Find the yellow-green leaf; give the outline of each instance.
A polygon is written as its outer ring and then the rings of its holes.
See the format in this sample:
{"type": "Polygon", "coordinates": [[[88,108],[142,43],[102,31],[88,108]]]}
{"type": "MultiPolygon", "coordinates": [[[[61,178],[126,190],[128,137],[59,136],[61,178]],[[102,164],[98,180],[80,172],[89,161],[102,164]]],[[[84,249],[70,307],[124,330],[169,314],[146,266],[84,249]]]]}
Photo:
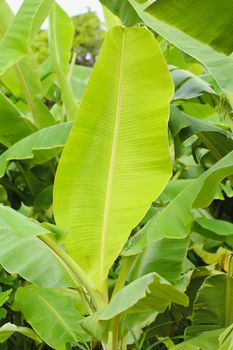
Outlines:
{"type": "Polygon", "coordinates": [[[115,27],[108,33],[96,65],[91,76],[75,123],[61,159],[55,179],[54,207],[57,224],[67,230],[68,234],[64,242],[68,251],[93,281],[97,289],[102,290],[111,266],[123,247],[132,229],[142,218],[153,200],[161,193],[171,174],[171,163],[168,150],[167,126],[169,110],[169,103],[173,94],[173,84],[159,46],[151,32],[143,27],[133,27],[129,28],[115,27]]]}

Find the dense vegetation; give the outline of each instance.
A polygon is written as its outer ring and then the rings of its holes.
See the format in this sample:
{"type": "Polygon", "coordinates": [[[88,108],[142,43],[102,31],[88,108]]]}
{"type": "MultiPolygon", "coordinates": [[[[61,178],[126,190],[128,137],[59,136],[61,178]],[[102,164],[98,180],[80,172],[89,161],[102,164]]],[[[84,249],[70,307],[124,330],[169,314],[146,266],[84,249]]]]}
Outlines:
{"type": "Polygon", "coordinates": [[[117,350],[229,350],[233,349],[233,154],[233,47],[232,34],[233,6],[231,1],[205,0],[159,0],[155,1],[129,0],[102,0],[106,21],[104,26],[92,12],[71,19],[53,0],[26,0],[15,17],[6,2],[2,0],[0,4],[0,280],[0,350],[92,349],[117,350]],[[49,31],[40,31],[41,24],[49,15],[49,31]]]}

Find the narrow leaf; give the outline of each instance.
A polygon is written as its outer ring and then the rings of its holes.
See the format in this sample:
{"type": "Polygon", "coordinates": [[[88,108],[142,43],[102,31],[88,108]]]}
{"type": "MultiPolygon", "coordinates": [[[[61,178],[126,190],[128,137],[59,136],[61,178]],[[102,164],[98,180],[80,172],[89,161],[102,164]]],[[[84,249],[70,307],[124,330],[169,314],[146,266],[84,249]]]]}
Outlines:
{"type": "Polygon", "coordinates": [[[22,5],[11,24],[8,28],[6,33],[0,45],[0,75],[4,74],[4,72],[27,55],[29,52],[29,48],[30,42],[32,38],[40,27],[44,20],[47,16],[52,2],[51,0],[33,0],[33,2],[30,0],[25,0],[22,5]]]}
{"type": "MultiPolygon", "coordinates": [[[[1,79],[6,87],[18,98],[23,100],[27,102],[32,115],[32,118],[36,125],[40,127],[45,127],[54,124],[54,120],[46,106],[43,104],[42,95],[42,88],[39,76],[39,71],[37,65],[33,56],[29,53],[26,57],[7,70],[1,79]]],[[[2,0],[0,4],[0,39],[4,38],[8,28],[10,28],[11,24],[14,20],[14,16],[10,8],[7,4],[5,0],[2,0]]]]}
{"type": "Polygon", "coordinates": [[[68,120],[76,119],[75,118],[78,110],[78,106],[76,101],[71,87],[68,80],[68,71],[70,58],[71,54],[71,50],[73,39],[74,30],[73,23],[71,19],[59,5],[54,1],[52,7],[49,20],[49,41],[50,53],[55,70],[58,82],[61,89],[63,101],[66,109],[68,120]]]}

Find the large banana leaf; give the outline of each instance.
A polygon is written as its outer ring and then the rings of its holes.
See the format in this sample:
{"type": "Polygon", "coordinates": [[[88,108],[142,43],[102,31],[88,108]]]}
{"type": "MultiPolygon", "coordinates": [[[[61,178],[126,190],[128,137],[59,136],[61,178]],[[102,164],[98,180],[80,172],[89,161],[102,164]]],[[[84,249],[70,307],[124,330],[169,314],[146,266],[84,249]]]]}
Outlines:
{"type": "Polygon", "coordinates": [[[232,151],[199,177],[186,186],[184,190],[159,214],[148,222],[139,233],[135,235],[129,243],[128,247],[125,247],[124,254],[129,255],[137,254],[143,250],[146,247],[162,238],[185,238],[190,232],[193,221],[193,216],[190,210],[194,207],[198,208],[207,207],[213,199],[217,190],[219,182],[224,178],[233,174],[233,151],[232,151]]]}
{"type": "Polygon", "coordinates": [[[22,5],[15,17],[8,27],[7,31],[0,44],[0,75],[4,74],[4,72],[27,55],[29,52],[29,48],[30,42],[32,38],[40,27],[44,20],[47,16],[49,12],[52,2],[52,0],[25,0],[22,5]]]}
{"type": "Polygon", "coordinates": [[[152,2],[154,3],[146,7],[145,11],[151,15],[155,15],[158,19],[167,23],[177,28],[191,37],[199,41],[212,47],[216,50],[223,52],[228,55],[233,51],[233,43],[230,36],[233,35],[232,21],[233,19],[233,3],[229,0],[222,1],[202,0],[197,0],[193,1],[189,0],[180,0],[179,4],[174,0],[159,0],[152,2]]]}
{"type": "Polygon", "coordinates": [[[0,264],[10,273],[17,273],[27,280],[40,286],[49,287],[60,287],[75,286],[63,264],[49,248],[46,244],[45,244],[37,237],[38,235],[49,234],[49,231],[38,224],[38,223],[11,209],[0,205],[0,264]]]}
{"type": "Polygon", "coordinates": [[[140,316],[142,314],[144,319],[148,318],[150,315],[155,317],[159,312],[163,312],[172,302],[187,306],[188,302],[188,297],[183,293],[174,288],[171,284],[155,273],[150,273],[134,281],[125,287],[113,297],[108,305],[102,310],[96,314],[90,316],[81,322],[81,325],[94,336],[98,339],[105,340],[106,334],[106,330],[110,324],[110,320],[119,315],[129,324],[130,328],[143,321],[140,316]]]}
{"type": "Polygon", "coordinates": [[[171,174],[171,163],[168,151],[167,126],[169,105],[173,92],[172,82],[158,44],[151,33],[145,28],[133,27],[128,29],[119,27],[115,27],[108,33],[96,65],[91,76],[74,126],[61,158],[55,180],[54,201],[54,210],[57,223],[69,231],[64,243],[69,253],[89,275],[99,290],[103,287],[109,270],[125,243],[132,229],[142,218],[152,202],[160,193],[165,186],[171,174]]]}
{"type": "Polygon", "coordinates": [[[231,36],[233,16],[233,4],[231,0],[222,1],[202,0],[190,1],[192,0],[179,0],[179,2],[174,0],[144,1],[128,0],[145,24],[172,43],[180,49],[198,60],[208,68],[224,91],[229,92],[233,92],[233,82],[232,78],[233,64],[233,55],[226,56],[233,51],[231,36]]]}
{"type": "Polygon", "coordinates": [[[68,123],[64,123],[44,128],[28,136],[17,142],[6,151],[0,155],[0,178],[4,176],[7,167],[8,161],[18,160],[28,161],[30,165],[40,164],[47,161],[52,158],[62,150],[65,143],[69,135],[72,124],[71,122],[66,122],[68,123]]]}
{"type": "Polygon", "coordinates": [[[66,350],[66,343],[71,342],[75,342],[89,340],[89,337],[83,329],[79,326],[78,321],[83,318],[78,309],[76,304],[80,304],[80,299],[77,293],[71,290],[63,289],[40,288],[35,286],[31,286],[23,288],[18,288],[16,295],[16,301],[17,305],[24,315],[26,319],[32,326],[39,335],[48,345],[57,350],[66,350]]]}

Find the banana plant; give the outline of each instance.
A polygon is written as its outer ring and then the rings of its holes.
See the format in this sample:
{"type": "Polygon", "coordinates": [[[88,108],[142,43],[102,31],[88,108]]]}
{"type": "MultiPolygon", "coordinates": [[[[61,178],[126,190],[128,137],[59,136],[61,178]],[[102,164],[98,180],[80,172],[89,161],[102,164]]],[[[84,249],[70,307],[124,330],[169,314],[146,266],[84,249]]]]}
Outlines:
{"type": "MultiPolygon", "coordinates": [[[[90,77],[80,108],[61,157],[56,175],[54,189],[54,212],[58,229],[46,224],[43,228],[37,221],[32,221],[9,208],[1,207],[1,236],[0,262],[8,272],[17,273],[34,284],[19,288],[16,294],[16,304],[38,335],[52,347],[56,349],[65,349],[67,343],[80,343],[87,344],[93,338],[102,342],[104,348],[110,349],[125,348],[130,340],[130,333],[127,327],[140,329],[142,323],[148,323],[173,302],[187,306],[188,300],[184,293],[155,272],[151,272],[127,283],[127,276],[134,259],[122,259],[119,276],[112,291],[109,285],[108,274],[112,266],[119,256],[133,228],[142,219],[153,200],[157,198],[165,186],[171,175],[171,163],[168,147],[168,129],[169,103],[173,94],[173,83],[160,49],[152,33],[143,27],[133,27],[128,29],[121,27],[114,27],[107,35],[97,62],[90,77]],[[143,317],[136,318],[140,310],[144,310],[143,317]],[[59,244],[57,231],[62,232],[59,237],[63,245],[59,244]]],[[[34,135],[26,137],[32,148],[29,154],[36,151],[36,146],[40,148],[44,139],[40,134],[48,132],[48,128],[38,132],[38,142],[34,135]]],[[[7,162],[20,150],[16,142],[13,156],[13,147],[2,155],[7,162]]],[[[25,140],[19,142],[24,148],[25,140]]]]}
{"type": "MultiPolygon", "coordinates": [[[[229,73],[232,67],[232,43],[227,33],[231,32],[232,4],[227,0],[223,7],[219,2],[182,0],[178,7],[174,0],[148,1],[137,0],[117,1],[101,0],[130,28],[115,26],[108,32],[96,64],[92,71],[79,107],[80,92],[75,91],[80,72],[70,59],[73,26],[71,20],[53,0],[25,0],[15,18],[4,0],[0,4],[0,37],[0,79],[8,94],[0,92],[0,120],[3,125],[0,131],[0,143],[5,147],[0,157],[0,182],[11,173],[14,161],[35,198],[34,206],[51,204],[53,191],[53,210],[56,226],[50,222],[40,222],[6,206],[0,204],[0,263],[8,273],[21,275],[23,282],[15,295],[14,310],[20,311],[32,328],[7,323],[0,327],[0,344],[14,334],[23,334],[42,347],[44,342],[54,349],[65,350],[73,348],[115,350],[140,349],[139,339],[147,337],[144,328],[160,322],[158,318],[181,308],[185,313],[189,303],[187,287],[191,279],[188,269],[191,264],[186,257],[191,246],[194,232],[226,241],[232,238],[232,225],[220,220],[216,229],[215,220],[201,216],[198,208],[206,208],[215,198],[221,181],[233,174],[233,157],[231,132],[195,119],[180,110],[193,110],[184,101],[197,98],[207,99],[212,112],[212,100],[220,101],[220,96],[206,79],[172,66],[168,68],[161,49],[163,42],[144,26],[136,25],[143,23],[205,65],[230,100],[233,85],[229,73]],[[168,125],[169,114],[171,135],[180,142],[195,134],[198,140],[193,146],[194,150],[201,147],[210,152],[213,165],[197,177],[176,187],[175,179],[168,182],[172,175],[171,146],[169,150],[168,125]],[[49,44],[50,56],[41,69],[55,78],[42,86],[38,68],[30,51],[31,39],[49,13],[49,44]],[[31,168],[55,160],[63,150],[53,183],[38,192],[38,182],[31,182],[31,168]],[[60,117],[55,116],[56,104],[50,110],[45,106],[43,93],[58,88],[61,95],[60,117]],[[150,204],[165,195],[176,188],[164,209],[155,213],[156,208],[150,204]],[[200,6],[204,7],[200,34],[200,6]],[[204,32],[205,25],[212,21],[213,25],[210,30],[204,32]],[[11,93],[20,102],[16,107],[12,102],[11,93]],[[215,15],[221,10],[224,14],[221,18],[215,15]],[[170,109],[171,101],[177,105],[170,109]],[[176,87],[175,95],[172,76],[176,87]]],[[[201,286],[193,303],[192,325],[186,328],[185,341],[173,349],[226,349],[232,346],[232,267],[228,275],[214,271],[201,286]],[[216,318],[214,326],[212,320],[213,313],[216,318]]],[[[0,291],[0,306],[8,300],[11,290],[0,291]]]]}

